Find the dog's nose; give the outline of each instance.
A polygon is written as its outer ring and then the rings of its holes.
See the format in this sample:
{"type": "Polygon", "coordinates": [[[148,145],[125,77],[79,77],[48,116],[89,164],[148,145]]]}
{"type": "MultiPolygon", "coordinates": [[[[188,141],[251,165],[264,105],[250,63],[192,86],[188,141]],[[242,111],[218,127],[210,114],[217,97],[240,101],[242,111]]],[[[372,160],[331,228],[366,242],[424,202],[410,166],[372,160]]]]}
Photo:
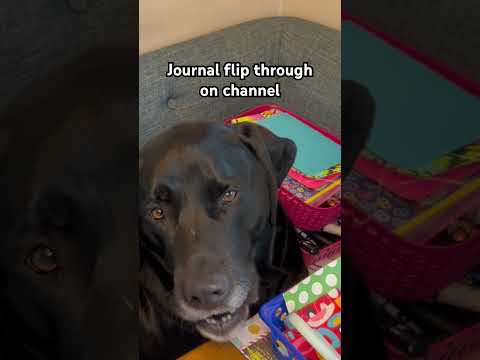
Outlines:
{"type": "Polygon", "coordinates": [[[208,274],[210,275],[196,276],[192,277],[188,280],[185,283],[184,293],[187,301],[190,305],[197,307],[215,307],[223,304],[230,291],[230,284],[227,277],[220,273],[208,274]]]}

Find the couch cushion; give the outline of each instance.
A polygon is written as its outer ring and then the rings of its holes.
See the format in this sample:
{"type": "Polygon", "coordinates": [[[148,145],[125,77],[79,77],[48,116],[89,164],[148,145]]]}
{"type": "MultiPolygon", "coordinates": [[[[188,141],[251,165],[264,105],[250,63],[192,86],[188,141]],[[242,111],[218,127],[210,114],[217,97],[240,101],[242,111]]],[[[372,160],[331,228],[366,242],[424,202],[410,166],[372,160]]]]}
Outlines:
{"type": "Polygon", "coordinates": [[[139,76],[140,96],[140,146],[144,144],[149,138],[163,129],[181,121],[212,120],[220,121],[258,104],[272,102],[284,105],[326,127],[336,135],[340,134],[340,37],[339,32],[314,23],[294,18],[277,17],[251,21],[219,31],[188,41],[145,54],[140,57],[140,72],[139,76]],[[165,77],[169,61],[179,65],[211,65],[216,61],[222,62],[237,61],[247,65],[263,61],[268,64],[299,65],[306,61],[314,66],[315,78],[298,80],[249,77],[242,81],[235,78],[173,78],[165,77]],[[202,98],[199,94],[199,86],[210,85],[221,88],[233,81],[239,85],[272,85],[278,80],[281,84],[282,98],[202,98]]]}

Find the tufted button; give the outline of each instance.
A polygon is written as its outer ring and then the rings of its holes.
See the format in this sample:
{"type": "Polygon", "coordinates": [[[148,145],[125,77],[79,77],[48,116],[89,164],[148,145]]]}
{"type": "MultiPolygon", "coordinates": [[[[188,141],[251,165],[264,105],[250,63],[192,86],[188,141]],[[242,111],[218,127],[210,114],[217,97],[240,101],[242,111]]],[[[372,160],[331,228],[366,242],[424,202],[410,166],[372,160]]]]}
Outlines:
{"type": "Polygon", "coordinates": [[[91,5],[92,0],[67,0],[67,2],[70,8],[75,12],[82,13],[87,12],[89,8],[91,5]]]}
{"type": "Polygon", "coordinates": [[[167,101],[167,106],[168,108],[173,110],[176,109],[177,105],[177,100],[174,98],[169,98],[167,101]]]}

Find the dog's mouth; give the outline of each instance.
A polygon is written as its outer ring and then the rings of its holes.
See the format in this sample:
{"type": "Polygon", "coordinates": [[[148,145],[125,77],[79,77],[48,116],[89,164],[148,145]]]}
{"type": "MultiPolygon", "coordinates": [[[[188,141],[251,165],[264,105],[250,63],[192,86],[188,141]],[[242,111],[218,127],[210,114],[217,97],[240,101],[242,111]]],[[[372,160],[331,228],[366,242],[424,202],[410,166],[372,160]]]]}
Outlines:
{"type": "Polygon", "coordinates": [[[195,323],[198,330],[202,335],[212,340],[221,342],[230,340],[233,331],[243,324],[243,322],[247,320],[249,315],[249,307],[248,303],[245,303],[233,312],[227,312],[210,316],[195,323]]]}

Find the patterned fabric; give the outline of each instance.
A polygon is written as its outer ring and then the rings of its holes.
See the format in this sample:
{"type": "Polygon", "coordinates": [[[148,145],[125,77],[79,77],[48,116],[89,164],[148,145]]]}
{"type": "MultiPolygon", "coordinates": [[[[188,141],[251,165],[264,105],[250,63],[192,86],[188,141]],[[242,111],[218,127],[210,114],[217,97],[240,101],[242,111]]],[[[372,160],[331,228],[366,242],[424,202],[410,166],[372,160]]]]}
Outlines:
{"type": "Polygon", "coordinates": [[[318,174],[312,177],[317,178],[323,178],[341,173],[341,164],[338,164],[322,171],[318,174]]]}
{"type": "Polygon", "coordinates": [[[382,166],[389,168],[399,173],[412,176],[425,178],[432,177],[463,166],[470,165],[476,162],[480,161],[480,138],[478,141],[464,146],[458,149],[446,154],[435,160],[427,166],[417,169],[404,169],[396,167],[388,163],[380,157],[373,153],[366,150],[361,155],[377,162],[382,166]]]}
{"type": "Polygon", "coordinates": [[[292,194],[303,201],[305,201],[310,198],[316,193],[313,189],[310,189],[301,183],[297,181],[289,175],[287,175],[287,176],[282,184],[282,187],[289,191],[292,194]]]}
{"type": "MultiPolygon", "coordinates": [[[[290,192],[293,195],[303,201],[306,201],[312,197],[317,193],[328,187],[332,182],[325,182],[320,186],[314,189],[309,188],[295,179],[288,174],[281,186],[283,188],[290,192]]],[[[337,188],[331,191],[326,200],[319,200],[312,203],[309,205],[316,206],[322,206],[326,207],[335,206],[337,202],[341,200],[341,188],[339,185],[337,188]],[[327,202],[331,200],[330,204],[327,202]]],[[[323,198],[323,194],[321,197],[323,198]]]]}
{"type": "Polygon", "coordinates": [[[277,114],[281,113],[283,112],[279,110],[274,108],[273,109],[267,110],[260,113],[241,117],[236,118],[232,120],[232,124],[238,124],[248,122],[254,122],[261,121],[261,120],[269,118],[277,114]]]}
{"type": "Polygon", "coordinates": [[[296,179],[299,182],[312,189],[317,189],[321,187],[326,183],[329,183],[337,179],[341,176],[341,164],[336,165],[324,170],[316,176],[310,176],[305,174],[301,172],[297,169],[293,167],[290,169],[289,174],[292,178],[296,179]],[[321,174],[325,175],[323,178],[321,174]]]}
{"type": "Polygon", "coordinates": [[[289,313],[295,312],[308,305],[314,302],[321,296],[325,294],[334,294],[339,290],[341,290],[341,258],[339,257],[318,270],[290,289],[283,294],[287,309],[289,313]]]}
{"type": "MultiPolygon", "coordinates": [[[[407,201],[389,191],[384,187],[373,180],[353,170],[344,182],[342,187],[343,197],[349,201],[353,206],[361,211],[389,230],[394,230],[412,220],[427,209],[435,206],[454,192],[458,190],[458,186],[451,187],[420,202],[407,201]]],[[[447,225],[443,222],[438,223],[436,228],[432,228],[433,224],[426,223],[424,224],[419,224],[417,229],[422,230],[418,233],[423,234],[426,230],[428,234],[433,230],[438,230],[438,226],[442,228],[447,225]]],[[[452,204],[449,209],[444,210],[444,217],[455,219],[459,216],[458,206],[452,204]]],[[[479,173],[465,179],[465,185],[478,178],[479,173]]],[[[466,201],[478,201],[480,194],[476,192],[466,201]]],[[[423,236],[417,239],[422,240],[423,236]]]]}
{"type": "MultiPolygon", "coordinates": [[[[339,290],[335,290],[327,294],[320,297],[313,303],[296,312],[311,328],[320,333],[333,348],[341,355],[341,294],[339,290]]],[[[292,325],[291,325],[287,319],[284,334],[287,338],[299,351],[306,359],[313,360],[318,360],[323,359],[292,325]]]]}
{"type": "MultiPolygon", "coordinates": [[[[295,312],[313,329],[319,332],[336,351],[341,355],[341,257],[338,257],[306,278],[283,294],[287,310],[290,313],[295,312]]],[[[287,338],[302,354],[307,359],[314,360],[318,360],[322,359],[294,327],[286,320],[286,328],[284,333],[287,338]]]]}
{"type": "Polygon", "coordinates": [[[395,196],[376,182],[366,177],[355,171],[352,171],[343,184],[343,197],[348,200],[356,207],[372,217],[379,223],[389,229],[394,229],[404,224],[416,215],[419,211],[418,206],[412,203],[395,196]]]}

